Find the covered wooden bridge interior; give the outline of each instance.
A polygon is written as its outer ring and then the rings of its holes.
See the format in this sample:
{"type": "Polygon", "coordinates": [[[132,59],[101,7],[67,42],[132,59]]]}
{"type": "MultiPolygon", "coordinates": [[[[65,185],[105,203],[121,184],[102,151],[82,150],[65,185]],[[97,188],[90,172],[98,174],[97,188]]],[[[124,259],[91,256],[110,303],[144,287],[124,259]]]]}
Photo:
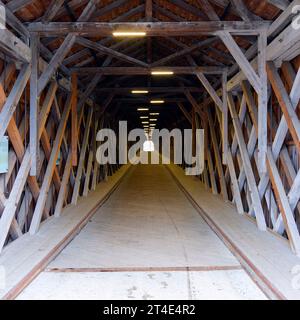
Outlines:
{"type": "MultiPolygon", "coordinates": [[[[6,27],[0,30],[0,134],[5,164],[0,175],[0,264],[6,271],[6,284],[0,291],[2,298],[16,298],[40,274],[74,271],[99,272],[133,271],[214,272],[242,267],[267,298],[300,298],[300,293],[293,283],[294,267],[299,265],[300,243],[300,121],[299,117],[300,79],[300,33],[295,26],[300,0],[67,0],[1,0],[1,9],[5,8],[6,27]],[[143,128],[143,116],[149,118],[149,114],[156,118],[155,127],[173,129],[203,128],[205,133],[205,169],[198,177],[185,177],[183,168],[175,165],[161,166],[99,165],[95,157],[97,146],[96,137],[98,129],[109,128],[117,130],[119,121],[127,120],[129,128],[143,128]],[[190,259],[190,266],[174,257],[165,259],[167,252],[157,252],[157,247],[172,246],[168,242],[174,234],[164,231],[156,214],[164,201],[179,221],[183,222],[189,210],[194,210],[212,233],[218,237],[228,252],[226,263],[190,259]],[[88,235],[87,228],[96,213],[101,236],[121,220],[123,210],[132,225],[127,246],[121,241],[110,247],[115,238],[96,238],[88,244],[92,247],[108,247],[107,252],[103,248],[96,263],[83,264],[84,255],[92,252],[86,247],[81,251],[78,238],[88,235]],[[168,237],[157,238],[150,257],[146,257],[141,235],[133,246],[129,240],[135,240],[134,228],[143,230],[147,223],[160,234],[166,232],[168,237]],[[128,253],[145,257],[134,263],[115,250],[118,246],[128,253]],[[82,257],[74,258],[68,244],[73,244],[82,257]],[[139,189],[149,203],[134,205],[134,201],[140,201],[139,189]],[[75,264],[63,264],[64,252],[75,264]],[[180,200],[183,194],[190,203],[184,206],[180,200]],[[108,220],[100,220],[109,211],[108,220]],[[144,211],[149,215],[140,220],[144,211]]],[[[223,255],[198,237],[198,231],[209,232],[192,220],[193,232],[187,236],[190,244],[203,241],[206,247],[193,247],[195,257],[199,257],[211,249],[214,255],[223,255]]],[[[122,226],[114,233],[123,234],[130,225],[122,226]]],[[[175,252],[185,239],[173,244],[175,252]]],[[[152,233],[144,230],[149,241],[152,233]]],[[[92,228],[90,237],[98,232],[92,228]]]]}

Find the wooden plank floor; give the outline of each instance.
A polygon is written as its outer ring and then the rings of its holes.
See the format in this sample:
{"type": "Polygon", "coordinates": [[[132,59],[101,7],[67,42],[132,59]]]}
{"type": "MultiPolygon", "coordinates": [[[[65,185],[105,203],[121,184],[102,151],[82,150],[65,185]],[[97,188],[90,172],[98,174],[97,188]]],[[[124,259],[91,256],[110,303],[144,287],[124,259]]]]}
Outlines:
{"type": "Polygon", "coordinates": [[[175,165],[169,165],[168,168],[171,172],[197,205],[204,211],[205,215],[218,229],[222,234],[238,251],[242,253],[245,259],[256,269],[256,273],[266,282],[272,286],[279,298],[300,300],[299,272],[300,258],[292,253],[288,241],[274,233],[270,231],[265,232],[259,231],[254,221],[244,215],[239,215],[233,204],[229,202],[225,203],[220,195],[214,195],[205,189],[199,180],[190,177],[185,175],[183,170],[175,165]]]}
{"type": "Polygon", "coordinates": [[[5,278],[4,285],[0,287],[0,299],[9,299],[14,298],[21,288],[34,278],[53,258],[53,255],[57,254],[57,249],[63,248],[68,240],[73,238],[81,227],[84,226],[89,216],[95,208],[98,208],[100,203],[110,194],[125,175],[130,169],[130,165],[125,165],[105,182],[101,182],[97,187],[96,190],[89,193],[88,197],[81,197],[76,206],[70,205],[64,208],[62,215],[58,218],[52,217],[43,222],[37,234],[33,235],[27,233],[13,242],[4,249],[0,256],[0,267],[4,270],[5,278]]]}
{"type": "Polygon", "coordinates": [[[180,299],[196,298],[209,299],[265,299],[264,295],[243,269],[238,261],[201,217],[180,189],[164,166],[160,165],[139,166],[134,167],[110,198],[97,212],[79,234],[21,294],[18,299],[44,298],[49,299],[61,298],[118,299],[152,298],[157,299],[161,298],[180,299]]]}

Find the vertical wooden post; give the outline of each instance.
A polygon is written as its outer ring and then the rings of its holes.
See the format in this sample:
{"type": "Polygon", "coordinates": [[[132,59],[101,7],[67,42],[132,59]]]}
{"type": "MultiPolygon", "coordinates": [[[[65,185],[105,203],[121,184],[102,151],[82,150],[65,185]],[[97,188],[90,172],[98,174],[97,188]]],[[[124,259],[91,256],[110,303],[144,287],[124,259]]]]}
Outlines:
{"type": "Polygon", "coordinates": [[[192,107],[192,156],[195,156],[196,154],[196,114],[195,109],[196,108],[192,107]]]}
{"type": "Polygon", "coordinates": [[[71,167],[72,161],[71,160],[72,155],[72,151],[69,151],[65,166],[64,172],[63,176],[60,190],[58,195],[56,204],[55,209],[54,215],[55,217],[59,217],[61,214],[66,195],[67,188],[67,184],[68,184],[71,171],[71,167]]]}
{"type": "Polygon", "coordinates": [[[219,153],[218,141],[216,135],[213,120],[209,109],[208,111],[207,109],[206,113],[208,116],[208,120],[212,144],[215,156],[217,170],[219,175],[220,184],[221,188],[221,192],[224,200],[226,201],[228,200],[228,196],[226,183],[222,165],[221,157],[219,153]]]}
{"type": "Polygon", "coordinates": [[[218,191],[216,181],[214,170],[214,168],[211,153],[209,149],[207,151],[207,156],[208,166],[210,177],[212,193],[214,194],[218,194],[218,191]]]}
{"type": "Polygon", "coordinates": [[[90,150],[88,160],[86,172],[85,182],[84,183],[83,196],[87,196],[88,195],[90,180],[91,173],[93,160],[93,150],[90,150]]]}
{"type": "Polygon", "coordinates": [[[222,99],[223,104],[222,121],[222,161],[225,166],[227,163],[228,143],[228,114],[227,95],[227,70],[223,72],[222,79],[222,99]]]}
{"type": "Polygon", "coordinates": [[[93,143],[92,149],[93,147],[93,158],[94,164],[93,169],[92,186],[92,190],[95,190],[96,188],[97,181],[98,171],[99,164],[96,158],[97,146],[97,141],[96,139],[99,122],[96,118],[94,122],[94,126],[93,143]]]}
{"type": "Polygon", "coordinates": [[[266,59],[267,37],[267,30],[262,30],[259,35],[258,40],[258,71],[260,79],[261,89],[260,93],[258,95],[258,168],[261,174],[266,173],[267,169],[266,165],[267,143],[267,123],[268,101],[268,84],[266,66],[266,59]]]}
{"type": "Polygon", "coordinates": [[[77,86],[77,75],[76,73],[72,73],[71,80],[72,99],[71,116],[71,140],[72,160],[72,166],[77,166],[78,161],[77,152],[78,135],[77,122],[77,97],[78,93],[77,86]]]}
{"type": "Polygon", "coordinates": [[[230,150],[229,149],[227,156],[227,161],[231,179],[233,195],[236,206],[239,214],[243,214],[244,213],[244,209],[243,206],[240,192],[238,182],[236,175],[234,164],[230,150]]]}
{"type": "MultiPolygon", "coordinates": [[[[153,11],[153,7],[152,0],[146,0],[145,5],[145,13],[146,21],[150,22],[152,21],[153,11]]],[[[151,37],[147,37],[147,63],[150,64],[152,63],[152,41],[151,37]]],[[[149,78],[149,81],[151,81],[151,78],[149,78]]]]}
{"type": "Polygon", "coordinates": [[[30,176],[37,176],[38,160],[39,156],[38,154],[39,150],[38,127],[38,113],[39,103],[38,88],[39,66],[39,36],[37,33],[33,33],[30,35],[31,45],[31,52],[32,56],[31,63],[30,91],[30,147],[31,163],[30,176]]]}
{"type": "Polygon", "coordinates": [[[91,122],[93,113],[93,109],[91,107],[90,109],[87,118],[84,135],[81,148],[80,154],[79,161],[76,178],[72,196],[72,198],[71,202],[76,205],[77,203],[81,181],[82,174],[84,169],[84,165],[86,150],[87,148],[91,122]]]}

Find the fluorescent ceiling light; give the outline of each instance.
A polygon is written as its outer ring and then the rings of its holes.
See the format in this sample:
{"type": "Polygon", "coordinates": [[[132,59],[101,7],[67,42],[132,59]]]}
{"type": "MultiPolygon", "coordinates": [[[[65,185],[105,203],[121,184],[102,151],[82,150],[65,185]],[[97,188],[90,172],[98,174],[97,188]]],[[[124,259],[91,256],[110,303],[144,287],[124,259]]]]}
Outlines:
{"type": "Polygon", "coordinates": [[[148,119],[148,116],[140,116],[140,119],[148,119]]]}
{"type": "Polygon", "coordinates": [[[132,90],[131,93],[134,94],[146,94],[150,92],[147,90],[132,90]]]}
{"type": "Polygon", "coordinates": [[[150,103],[153,104],[163,104],[164,102],[164,100],[151,100],[150,103]]]}
{"type": "Polygon", "coordinates": [[[155,116],[160,114],[159,113],[150,113],[151,116],[155,116]]]}
{"type": "Polygon", "coordinates": [[[150,109],[148,108],[138,108],[137,111],[148,111],[150,109]]]}
{"type": "Polygon", "coordinates": [[[116,37],[142,37],[146,36],[146,32],[136,32],[132,31],[134,32],[128,31],[130,32],[124,31],[119,31],[117,32],[113,32],[113,36],[116,37]]]}
{"type": "Polygon", "coordinates": [[[151,71],[151,74],[154,75],[172,75],[175,73],[172,71],[166,71],[160,70],[162,71],[151,71]]]}
{"type": "Polygon", "coordinates": [[[149,119],[149,121],[153,121],[151,122],[156,121],[157,121],[157,119],[149,119]]]}
{"type": "Polygon", "coordinates": [[[149,122],[147,121],[143,121],[142,124],[149,124],[149,122]]]}

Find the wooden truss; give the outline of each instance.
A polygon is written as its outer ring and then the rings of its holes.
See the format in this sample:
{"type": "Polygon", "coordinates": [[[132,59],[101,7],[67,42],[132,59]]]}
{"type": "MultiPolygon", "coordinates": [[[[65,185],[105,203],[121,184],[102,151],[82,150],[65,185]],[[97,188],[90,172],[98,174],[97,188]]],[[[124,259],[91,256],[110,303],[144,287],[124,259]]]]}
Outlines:
{"type": "Polygon", "coordinates": [[[84,5],[77,18],[70,22],[55,22],[64,15],[63,1],[52,1],[40,20],[27,24],[22,23],[14,13],[27,5],[32,1],[11,0],[6,5],[9,29],[0,32],[0,46],[2,66],[0,78],[0,139],[7,134],[10,142],[8,172],[0,175],[0,249],[26,232],[37,233],[41,223],[52,216],[59,217],[65,205],[76,204],[80,196],[85,196],[101,182],[118,169],[117,165],[99,166],[95,158],[97,129],[104,127],[117,127],[118,103],[147,102],[148,98],[119,98],[134,88],[167,95],[165,101],[176,104],[194,131],[198,127],[205,128],[205,168],[200,178],[207,188],[235,205],[239,214],[244,214],[255,221],[259,229],[264,231],[268,228],[287,238],[294,253],[300,254],[299,226],[300,201],[300,122],[299,117],[300,81],[299,60],[291,62],[300,52],[296,45],[300,40],[300,35],[288,24],[293,7],[300,1],[267,1],[283,11],[274,22],[267,22],[250,11],[242,0],[232,0],[232,13],[241,18],[236,21],[222,21],[210,3],[225,10],[224,1],[197,0],[197,8],[183,0],[171,2],[183,11],[198,17],[198,21],[188,21],[174,12],[149,0],[116,17],[110,22],[90,22],[129,2],[124,0],[117,0],[104,7],[99,6],[99,1],[69,1],[69,9],[75,11],[84,5]],[[175,72],[175,78],[179,86],[157,87],[149,85],[135,85],[118,86],[134,75],[146,76],[162,68],[175,72]],[[125,39],[113,44],[111,40],[112,32],[125,29],[145,31],[147,38],[133,42],[125,39]],[[158,45],[163,55],[155,56],[155,41],[154,37],[165,37],[158,45]],[[202,38],[192,43],[182,40],[191,36],[202,38]],[[51,52],[54,37],[63,37],[51,52]],[[251,44],[245,51],[240,44],[241,39],[251,44]],[[219,62],[206,52],[212,52],[222,58],[219,62]],[[197,65],[197,54],[201,55],[204,63],[197,65]],[[106,80],[106,75],[115,76],[114,80],[106,80]],[[226,50],[216,50],[215,43],[226,50]],[[146,56],[143,52],[142,44],[146,45],[146,56]],[[168,17],[169,22],[159,20],[163,17],[168,17]],[[91,40],[94,35],[101,38],[95,41],[91,40]],[[136,21],[131,17],[142,15],[136,21]]]}

